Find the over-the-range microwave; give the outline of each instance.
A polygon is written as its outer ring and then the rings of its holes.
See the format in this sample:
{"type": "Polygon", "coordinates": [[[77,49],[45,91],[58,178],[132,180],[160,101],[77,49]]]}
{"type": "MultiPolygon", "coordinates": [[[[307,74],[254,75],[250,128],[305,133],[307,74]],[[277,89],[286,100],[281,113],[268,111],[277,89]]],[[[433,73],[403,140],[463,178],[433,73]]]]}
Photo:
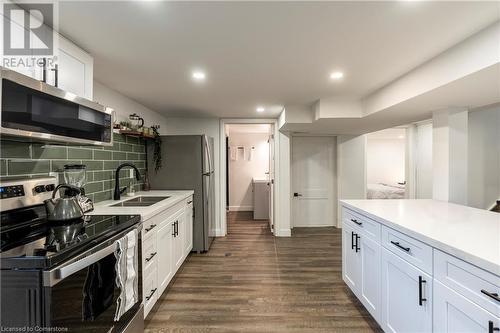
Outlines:
{"type": "Polygon", "coordinates": [[[1,136],[24,141],[43,142],[52,142],[79,145],[94,145],[111,146],[113,142],[113,131],[114,111],[97,103],[11,70],[1,67],[1,107],[0,112],[1,136]]]}

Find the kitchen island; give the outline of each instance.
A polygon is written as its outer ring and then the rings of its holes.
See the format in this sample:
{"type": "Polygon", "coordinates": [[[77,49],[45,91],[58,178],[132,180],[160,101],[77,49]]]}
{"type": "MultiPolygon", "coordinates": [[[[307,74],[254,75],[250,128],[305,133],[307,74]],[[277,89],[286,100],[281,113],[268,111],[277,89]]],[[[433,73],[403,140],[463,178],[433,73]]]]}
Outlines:
{"type": "Polygon", "coordinates": [[[342,202],[343,254],[343,279],[385,331],[398,332],[414,331],[429,332],[482,331],[493,332],[500,324],[500,219],[500,215],[496,213],[435,200],[346,200],[342,202]]]}
{"type": "Polygon", "coordinates": [[[141,241],[141,258],[144,311],[144,318],[148,315],[154,305],[166,288],[191,251],[193,244],[193,219],[194,215],[193,202],[193,191],[185,190],[180,191],[166,190],[154,190],[150,191],[140,191],[134,196],[124,196],[119,200],[110,200],[101,202],[96,205],[92,214],[131,215],[140,215],[142,224],[141,241]]]}

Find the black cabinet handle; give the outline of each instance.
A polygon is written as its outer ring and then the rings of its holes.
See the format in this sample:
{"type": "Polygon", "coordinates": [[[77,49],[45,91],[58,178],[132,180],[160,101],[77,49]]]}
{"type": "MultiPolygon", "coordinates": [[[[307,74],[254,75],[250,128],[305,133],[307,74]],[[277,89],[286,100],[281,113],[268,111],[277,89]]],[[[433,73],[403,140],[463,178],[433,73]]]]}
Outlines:
{"type": "Polygon", "coordinates": [[[188,205],[192,203],[194,201],[191,200],[187,202],[188,205]]]}
{"type": "Polygon", "coordinates": [[[42,82],[46,83],[47,81],[47,63],[46,58],[42,58],[42,70],[43,68],[42,75],[42,82]]]}
{"type": "Polygon", "coordinates": [[[488,333],[494,333],[496,331],[500,331],[500,328],[498,327],[494,327],[494,323],[491,321],[489,321],[488,324],[488,333]]]}
{"type": "Polygon", "coordinates": [[[146,296],[146,299],[147,301],[151,299],[155,292],[156,292],[157,288],[156,288],[152,290],[151,291],[150,295],[146,296]]]}
{"type": "Polygon", "coordinates": [[[360,237],[357,233],[356,236],[355,251],[356,253],[359,252],[360,248],[358,245],[359,245],[359,242],[358,242],[360,238],[360,237]]]}
{"type": "Polygon", "coordinates": [[[481,293],[482,293],[498,302],[500,302],[500,298],[498,293],[491,293],[483,289],[482,288],[481,293]]]}
{"type": "Polygon", "coordinates": [[[155,226],[156,228],[156,224],[151,225],[149,228],[145,228],[145,231],[148,232],[154,228],[155,226]]]}
{"type": "Polygon", "coordinates": [[[364,223],[357,221],[357,219],[350,219],[351,221],[360,226],[364,223]]]}
{"type": "Polygon", "coordinates": [[[425,298],[423,298],[423,284],[426,283],[426,279],[425,281],[422,276],[419,276],[419,305],[422,306],[423,306],[423,302],[428,300],[425,298]]]}
{"type": "Polygon", "coordinates": [[[57,87],[58,87],[58,64],[56,64],[55,63],[54,68],[50,69],[54,72],[54,86],[57,87]]]}
{"type": "Polygon", "coordinates": [[[302,195],[302,194],[295,192],[294,195],[294,197],[301,197],[302,195]]]}
{"type": "Polygon", "coordinates": [[[151,256],[145,259],[147,263],[148,262],[151,260],[152,260],[152,258],[158,253],[156,252],[155,252],[150,255],[151,256]]]}
{"type": "Polygon", "coordinates": [[[354,249],[355,248],[354,241],[355,233],[353,232],[351,232],[351,249],[354,249]]]}
{"type": "Polygon", "coordinates": [[[406,252],[410,252],[410,248],[409,247],[405,247],[399,244],[401,243],[397,242],[391,241],[391,243],[402,250],[404,250],[406,252]]]}

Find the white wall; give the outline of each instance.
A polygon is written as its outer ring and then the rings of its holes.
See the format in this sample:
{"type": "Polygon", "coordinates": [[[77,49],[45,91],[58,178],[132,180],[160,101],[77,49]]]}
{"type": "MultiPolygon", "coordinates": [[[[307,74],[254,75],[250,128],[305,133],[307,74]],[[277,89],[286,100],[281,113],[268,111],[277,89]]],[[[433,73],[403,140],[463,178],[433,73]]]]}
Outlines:
{"type": "Polygon", "coordinates": [[[416,125],[415,152],[415,156],[414,160],[415,168],[415,199],[432,199],[433,183],[433,172],[432,161],[433,163],[432,152],[433,139],[432,132],[433,132],[432,123],[425,123],[416,125]]]}
{"type": "Polygon", "coordinates": [[[485,110],[469,112],[468,145],[469,145],[468,166],[468,205],[474,207],[484,209],[489,209],[496,201],[500,199],[500,106],[496,106],[485,110]]]}
{"type": "Polygon", "coordinates": [[[95,101],[105,106],[113,108],[115,111],[115,116],[117,121],[129,120],[128,118],[131,113],[136,113],[144,118],[145,122],[145,126],[160,125],[160,134],[165,134],[167,127],[167,119],[162,115],[146,107],[110,88],[94,80],[93,95],[95,101]]]}
{"type": "Polygon", "coordinates": [[[219,143],[220,139],[219,126],[219,118],[179,118],[166,118],[166,120],[163,133],[170,135],[199,135],[204,134],[213,138],[214,140],[214,150],[213,154],[215,173],[215,206],[216,228],[217,236],[221,235],[222,226],[221,225],[220,194],[220,156],[219,143]]]}
{"type": "Polygon", "coordinates": [[[468,132],[468,110],[460,109],[446,109],[433,112],[433,142],[432,151],[433,161],[432,165],[433,171],[433,199],[447,201],[459,204],[466,205],[468,201],[467,196],[468,192],[467,187],[467,168],[468,144],[467,140],[468,132]]]}
{"type": "Polygon", "coordinates": [[[253,193],[252,178],[265,178],[269,168],[269,143],[268,145],[269,134],[265,133],[241,133],[230,131],[229,132],[229,142],[230,150],[236,150],[236,155],[238,155],[237,147],[244,147],[244,156],[240,156],[235,160],[229,157],[229,209],[235,211],[249,211],[253,210],[253,193]],[[252,147],[254,148],[251,155],[252,147]]]}
{"type": "MultiPolygon", "coordinates": [[[[337,163],[338,185],[338,196],[339,200],[346,199],[366,199],[366,135],[352,136],[343,135],[337,137],[337,163]]],[[[338,219],[337,226],[341,228],[341,208],[338,204],[338,219]]]]}
{"type": "Polygon", "coordinates": [[[405,178],[405,142],[404,138],[384,139],[372,138],[368,134],[367,147],[367,183],[378,183],[395,184],[399,182],[404,182],[405,178]]]}

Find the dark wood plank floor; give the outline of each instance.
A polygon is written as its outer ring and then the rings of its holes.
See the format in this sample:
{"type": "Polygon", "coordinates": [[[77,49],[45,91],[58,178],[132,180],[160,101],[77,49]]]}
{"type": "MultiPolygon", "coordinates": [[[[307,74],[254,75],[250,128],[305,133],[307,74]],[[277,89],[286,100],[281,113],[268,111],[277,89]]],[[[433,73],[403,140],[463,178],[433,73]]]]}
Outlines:
{"type": "Polygon", "coordinates": [[[335,228],[295,228],[291,238],[274,238],[269,230],[267,221],[253,221],[249,212],[229,213],[227,237],[215,239],[208,254],[191,254],[178,272],[174,281],[161,297],[146,320],[146,332],[311,332],[382,332],[377,324],[348,289],[341,277],[341,232],[335,228]]]}

